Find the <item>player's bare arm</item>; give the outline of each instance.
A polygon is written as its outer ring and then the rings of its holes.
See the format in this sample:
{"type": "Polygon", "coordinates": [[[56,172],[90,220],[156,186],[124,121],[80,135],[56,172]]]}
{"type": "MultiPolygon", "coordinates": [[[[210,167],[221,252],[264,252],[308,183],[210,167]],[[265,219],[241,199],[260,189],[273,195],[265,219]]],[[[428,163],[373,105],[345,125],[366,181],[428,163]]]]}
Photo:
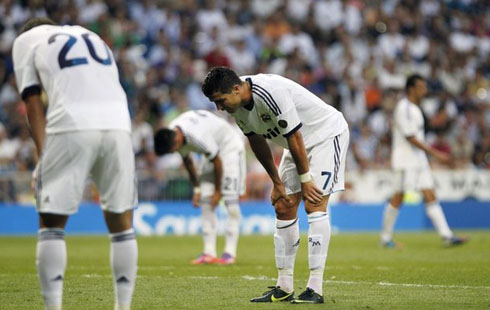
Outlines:
{"type": "Polygon", "coordinates": [[[296,165],[297,171],[300,176],[302,176],[301,185],[303,195],[304,199],[312,203],[317,204],[322,201],[322,191],[316,187],[311,177],[309,170],[308,160],[302,136],[299,130],[287,138],[289,149],[296,165]]]}
{"type": "Polygon", "coordinates": [[[221,198],[222,195],[221,190],[221,184],[223,173],[223,168],[222,161],[219,155],[216,155],[214,159],[212,160],[214,167],[214,176],[215,178],[214,183],[215,187],[215,191],[212,197],[211,198],[211,204],[212,206],[216,206],[221,198]]]}
{"type": "Polygon", "coordinates": [[[279,199],[285,199],[289,204],[290,200],[286,194],[284,186],[282,183],[273,159],[271,151],[264,137],[257,135],[251,135],[247,137],[251,147],[256,157],[264,168],[273,182],[273,187],[271,195],[271,202],[274,206],[279,199]]]}
{"type": "Polygon", "coordinates": [[[38,157],[40,158],[45,139],[45,135],[46,119],[43,105],[40,94],[33,94],[23,99],[26,104],[27,112],[27,116],[32,136],[34,140],[36,146],[37,152],[38,157]]]}
{"type": "Polygon", "coordinates": [[[201,196],[201,192],[200,190],[199,183],[196,170],[192,159],[189,155],[186,155],[183,159],[184,165],[186,169],[188,172],[191,183],[193,186],[193,205],[194,207],[198,207],[201,196]]]}
{"type": "Polygon", "coordinates": [[[444,164],[448,165],[452,164],[452,160],[450,156],[431,147],[420,141],[416,138],[413,136],[409,136],[411,137],[407,137],[407,140],[413,145],[423,150],[428,154],[434,157],[439,161],[444,164]]]}

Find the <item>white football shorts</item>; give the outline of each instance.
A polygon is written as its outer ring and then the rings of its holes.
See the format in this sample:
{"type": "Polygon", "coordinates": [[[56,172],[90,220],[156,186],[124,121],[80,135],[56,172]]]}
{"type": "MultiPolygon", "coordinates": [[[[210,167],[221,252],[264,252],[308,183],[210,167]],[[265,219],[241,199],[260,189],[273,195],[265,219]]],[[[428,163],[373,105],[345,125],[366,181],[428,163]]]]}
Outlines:
{"type": "Polygon", "coordinates": [[[37,208],[39,213],[51,213],[65,215],[76,213],[89,177],[93,180],[99,191],[101,208],[106,211],[120,213],[134,208],[137,204],[137,184],[135,170],[134,155],[130,133],[117,130],[86,130],[47,135],[44,149],[39,168],[36,189],[37,208]]]}
{"type": "MultiPolygon", "coordinates": [[[[309,169],[312,176],[313,180],[318,188],[323,191],[323,195],[329,195],[335,192],[344,190],[344,177],[346,157],[349,141],[349,130],[347,129],[340,134],[334,137],[328,139],[306,150],[309,164],[309,169]]],[[[279,167],[279,174],[284,185],[288,195],[291,194],[301,192],[301,184],[295,163],[289,150],[285,149],[279,167]]]]}
{"type": "Polygon", "coordinates": [[[395,192],[404,192],[410,190],[416,190],[416,191],[428,189],[434,189],[434,180],[430,168],[423,169],[417,169],[395,170],[394,173],[394,186],[395,192]]]}
{"type": "MultiPolygon", "coordinates": [[[[244,149],[240,149],[233,152],[228,152],[225,154],[218,154],[221,158],[223,167],[223,176],[221,184],[221,190],[224,200],[228,201],[231,200],[238,200],[241,195],[245,194],[246,186],[246,168],[245,153],[244,149]]],[[[202,198],[204,199],[208,198],[214,194],[214,163],[206,159],[205,159],[201,168],[200,182],[202,194],[202,198]]]]}

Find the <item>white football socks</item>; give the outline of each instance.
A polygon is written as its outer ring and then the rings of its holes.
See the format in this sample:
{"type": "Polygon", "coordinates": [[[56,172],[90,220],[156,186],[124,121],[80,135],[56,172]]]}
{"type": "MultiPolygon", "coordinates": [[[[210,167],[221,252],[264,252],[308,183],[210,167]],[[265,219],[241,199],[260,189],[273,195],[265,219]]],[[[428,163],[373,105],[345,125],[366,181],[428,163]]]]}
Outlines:
{"type": "Polygon", "coordinates": [[[41,286],[41,290],[47,310],[61,310],[62,304],[63,282],[67,262],[66,245],[64,238],[64,230],[60,228],[43,228],[38,231],[38,239],[36,251],[36,262],[41,286]]]}
{"type": "Polygon", "coordinates": [[[215,257],[217,256],[216,249],[217,222],[217,217],[215,213],[214,208],[207,202],[202,202],[201,206],[202,232],[204,245],[204,249],[203,253],[215,257]]]}
{"type": "Polygon", "coordinates": [[[331,231],[329,217],[327,213],[318,211],[308,214],[308,221],[309,225],[308,236],[308,254],[310,274],[307,286],[312,289],[318,294],[323,295],[323,277],[330,239],[331,231]]]}
{"type": "Polygon", "coordinates": [[[299,229],[298,218],[291,220],[282,220],[276,219],[276,231],[274,237],[275,252],[276,266],[278,270],[278,277],[276,286],[279,286],[284,291],[288,293],[294,291],[294,281],[293,277],[294,269],[294,265],[296,254],[299,244],[299,229]]]}
{"type": "Polygon", "coordinates": [[[435,228],[438,233],[443,239],[448,239],[454,236],[448,225],[445,216],[441,207],[438,201],[434,201],[426,204],[426,213],[432,222],[435,228]]]}
{"type": "Polygon", "coordinates": [[[380,237],[381,237],[381,241],[384,243],[388,242],[392,240],[394,227],[399,213],[399,209],[396,208],[391,205],[391,203],[388,203],[385,207],[383,218],[382,229],[380,237]]]}
{"type": "Polygon", "coordinates": [[[239,232],[241,216],[240,208],[237,201],[231,202],[225,202],[227,210],[226,234],[225,239],[225,246],[224,253],[229,253],[232,257],[236,257],[237,248],[239,236],[239,232]]]}
{"type": "Polygon", "coordinates": [[[113,275],[115,294],[115,310],[129,310],[131,306],[131,302],[136,279],[137,269],[138,250],[134,230],[130,229],[119,233],[110,234],[111,242],[110,255],[110,259],[113,275]]]}

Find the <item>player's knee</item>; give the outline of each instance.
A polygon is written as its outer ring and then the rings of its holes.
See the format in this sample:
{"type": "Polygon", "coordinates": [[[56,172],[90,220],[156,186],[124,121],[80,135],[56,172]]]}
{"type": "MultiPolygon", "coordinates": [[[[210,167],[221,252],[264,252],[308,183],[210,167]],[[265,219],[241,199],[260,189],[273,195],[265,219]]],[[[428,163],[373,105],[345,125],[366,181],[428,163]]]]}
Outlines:
{"type": "Polygon", "coordinates": [[[274,204],[276,216],[279,219],[285,220],[294,219],[296,216],[297,210],[297,206],[282,199],[274,204]]]}
{"type": "Polygon", "coordinates": [[[107,226],[110,233],[116,233],[120,232],[125,231],[132,228],[132,210],[128,210],[122,213],[116,213],[105,211],[104,214],[107,226]]]}
{"type": "Polygon", "coordinates": [[[395,208],[399,208],[403,200],[403,193],[398,193],[394,194],[390,201],[390,204],[395,208]]]}
{"type": "Polygon", "coordinates": [[[60,228],[64,229],[65,226],[68,218],[68,216],[64,215],[53,214],[47,213],[40,213],[40,227],[43,228],[60,228]]]}
{"type": "Polygon", "coordinates": [[[328,202],[328,197],[330,196],[323,196],[322,201],[318,203],[314,203],[305,200],[305,210],[307,214],[309,214],[313,212],[321,211],[325,212],[326,211],[326,207],[328,202]]]}
{"type": "Polygon", "coordinates": [[[434,192],[435,191],[429,190],[424,190],[422,191],[423,193],[424,199],[426,203],[430,203],[434,201],[436,201],[436,196],[434,192]]]}
{"type": "Polygon", "coordinates": [[[235,219],[239,219],[241,218],[241,214],[240,209],[238,205],[239,204],[234,204],[228,205],[227,203],[227,213],[229,218],[235,219]]]}

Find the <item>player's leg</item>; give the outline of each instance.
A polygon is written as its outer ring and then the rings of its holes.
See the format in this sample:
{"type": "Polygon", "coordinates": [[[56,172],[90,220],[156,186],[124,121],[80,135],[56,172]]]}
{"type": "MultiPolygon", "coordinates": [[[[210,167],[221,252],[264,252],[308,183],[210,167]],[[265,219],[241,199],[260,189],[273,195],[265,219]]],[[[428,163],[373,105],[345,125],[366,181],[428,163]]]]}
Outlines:
{"type": "Polygon", "coordinates": [[[276,216],[276,230],[274,236],[274,240],[276,264],[278,271],[278,278],[276,286],[281,287],[284,291],[289,292],[294,291],[294,280],[293,276],[294,272],[294,264],[296,255],[300,240],[299,235],[299,223],[297,215],[297,210],[301,200],[301,193],[290,194],[291,205],[289,205],[283,200],[278,201],[275,206],[276,216]]]}
{"type": "Polygon", "coordinates": [[[323,303],[323,278],[331,234],[330,220],[327,210],[327,206],[330,195],[325,195],[320,203],[314,204],[308,201],[305,201],[305,207],[308,219],[308,258],[310,273],[307,285],[307,289],[293,302],[323,303]]]}
{"type": "MultiPolygon", "coordinates": [[[[463,237],[456,237],[450,229],[441,206],[436,197],[434,190],[431,188],[427,189],[421,189],[425,201],[426,213],[439,235],[447,246],[458,245],[462,244],[468,241],[468,239],[463,237]]],[[[424,185],[426,182],[424,180],[424,185]]]]}
{"type": "Polygon", "coordinates": [[[132,220],[133,210],[128,210],[122,213],[116,213],[104,211],[104,216],[110,235],[110,262],[113,273],[113,278],[116,297],[116,310],[125,310],[130,308],[135,283],[136,279],[137,269],[138,249],[134,230],[132,226],[132,220]]]}
{"type": "Polygon", "coordinates": [[[91,162],[91,145],[76,133],[48,135],[42,157],[39,162],[36,186],[36,206],[40,216],[40,228],[38,232],[38,240],[36,250],[36,262],[44,301],[47,309],[61,309],[64,277],[67,261],[67,255],[64,229],[69,215],[76,212],[81,198],[91,162]]]}
{"type": "Polygon", "coordinates": [[[417,171],[411,170],[396,170],[392,172],[394,189],[395,192],[388,203],[386,205],[383,214],[382,228],[380,233],[381,245],[387,248],[395,248],[400,246],[400,244],[393,241],[393,235],[394,227],[396,223],[403,200],[404,194],[406,190],[415,190],[417,186],[418,176],[417,171]]]}
{"type": "Polygon", "coordinates": [[[111,244],[110,249],[110,262],[113,274],[113,279],[115,294],[115,310],[130,309],[137,273],[138,248],[132,223],[132,211],[137,204],[137,194],[134,158],[130,134],[123,131],[99,131],[98,156],[91,170],[94,182],[99,190],[101,199],[101,207],[104,211],[105,220],[110,233],[111,244]]]}
{"type": "Polygon", "coordinates": [[[62,308],[62,298],[64,277],[67,261],[66,243],[64,237],[64,229],[69,216],[44,213],[39,213],[39,220],[40,228],[38,232],[38,240],[36,250],[36,261],[41,287],[42,293],[47,310],[56,310],[62,308]]]}
{"type": "Polygon", "coordinates": [[[225,231],[225,247],[224,252],[220,260],[220,264],[231,264],[235,263],[236,258],[239,235],[240,223],[241,217],[241,213],[238,198],[235,199],[225,200],[225,204],[227,211],[227,217],[225,231]]]}
{"type": "Polygon", "coordinates": [[[346,130],[337,136],[326,140],[322,143],[314,146],[308,153],[310,170],[312,173],[315,184],[323,193],[323,199],[318,205],[305,200],[305,208],[308,215],[308,257],[310,273],[307,285],[307,289],[298,296],[293,302],[296,303],[323,303],[323,278],[331,234],[330,220],[327,210],[327,205],[330,195],[335,192],[344,190],[344,177],[346,156],[349,143],[349,131],[346,130]]]}
{"type": "Polygon", "coordinates": [[[432,189],[422,189],[422,195],[423,193],[426,209],[426,213],[429,218],[430,219],[439,235],[444,239],[449,239],[453,237],[453,234],[448,225],[445,216],[441,207],[437,199],[435,193],[432,189]]]}
{"type": "Polygon", "coordinates": [[[195,259],[191,261],[191,264],[213,264],[218,262],[216,246],[217,230],[217,216],[215,211],[216,206],[212,207],[210,203],[211,197],[214,193],[215,189],[214,184],[214,164],[205,157],[199,167],[200,185],[202,191],[200,204],[203,245],[203,252],[195,259]]]}
{"type": "Polygon", "coordinates": [[[236,261],[237,249],[238,244],[241,214],[239,203],[239,197],[245,193],[245,186],[246,164],[244,156],[244,150],[243,147],[227,154],[223,154],[224,166],[222,186],[223,200],[224,200],[227,212],[227,217],[225,229],[225,248],[219,262],[222,264],[232,264],[236,261]]]}
{"type": "MultiPolygon", "coordinates": [[[[217,255],[216,245],[217,231],[217,216],[215,211],[215,207],[211,206],[210,201],[210,196],[204,196],[201,201],[201,217],[202,225],[203,247],[203,253],[196,259],[190,262],[193,264],[202,264],[215,263],[218,261],[216,257],[217,255]]],[[[201,184],[201,188],[204,188],[203,184],[201,184]]]]}
{"type": "Polygon", "coordinates": [[[381,244],[386,247],[394,248],[396,245],[393,239],[393,234],[394,228],[399,212],[403,199],[404,192],[396,192],[391,198],[389,202],[385,207],[384,211],[383,216],[382,228],[380,236],[381,240],[381,244]]]}
{"type": "Polygon", "coordinates": [[[301,193],[296,193],[288,195],[292,203],[288,203],[282,199],[278,200],[274,206],[276,215],[276,228],[274,236],[274,243],[275,261],[278,272],[278,276],[276,286],[259,297],[251,299],[251,302],[269,302],[290,301],[294,299],[294,264],[296,255],[300,240],[299,237],[299,225],[297,215],[297,211],[301,198],[301,193]]]}

